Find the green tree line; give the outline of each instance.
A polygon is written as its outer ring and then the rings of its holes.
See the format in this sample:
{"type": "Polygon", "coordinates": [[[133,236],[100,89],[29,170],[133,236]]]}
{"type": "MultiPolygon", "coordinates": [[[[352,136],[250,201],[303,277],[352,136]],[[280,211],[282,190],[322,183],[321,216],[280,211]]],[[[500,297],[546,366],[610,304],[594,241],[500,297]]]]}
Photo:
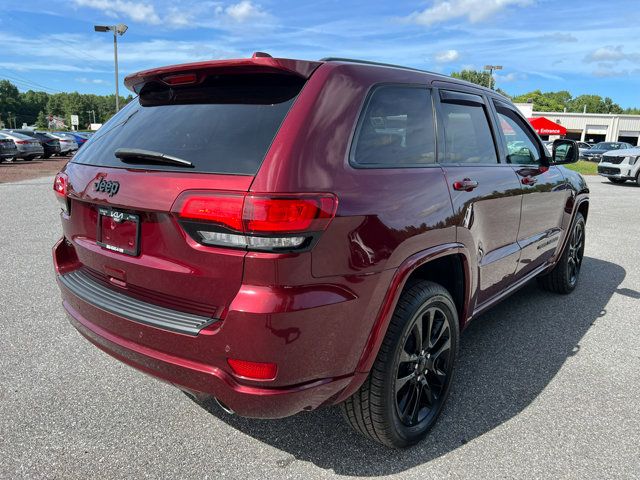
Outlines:
{"type": "MultiPolygon", "coordinates": [[[[0,80],[0,121],[7,127],[15,125],[19,128],[25,123],[31,125],[35,124],[38,128],[47,128],[47,116],[52,115],[64,118],[65,124],[70,125],[70,115],[79,115],[79,129],[86,128],[89,123],[93,123],[93,112],[95,112],[95,123],[105,123],[115,112],[115,95],[105,95],[81,94],[77,92],[49,94],[45,92],[29,90],[21,93],[16,86],[7,80],[0,80]]],[[[126,97],[120,96],[120,103],[121,107],[134,98],[130,95],[126,97]]]]}
{"type": "MultiPolygon", "coordinates": [[[[516,103],[533,103],[533,111],[539,111],[560,112],[564,111],[571,112],[582,112],[586,109],[586,113],[625,114],[640,114],[640,108],[630,108],[624,109],[610,98],[587,94],[574,97],[569,91],[545,92],[537,90],[519,95],[511,95],[500,89],[496,90],[516,103]]],[[[495,88],[495,81],[486,71],[468,70],[451,73],[451,77],[462,79],[482,86],[495,88]]]]}

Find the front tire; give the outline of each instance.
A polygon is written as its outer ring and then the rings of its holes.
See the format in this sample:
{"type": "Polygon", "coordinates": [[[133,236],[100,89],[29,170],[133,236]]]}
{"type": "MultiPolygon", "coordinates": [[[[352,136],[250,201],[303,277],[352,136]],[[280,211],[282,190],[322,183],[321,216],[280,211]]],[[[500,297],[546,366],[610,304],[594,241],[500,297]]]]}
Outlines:
{"type": "Polygon", "coordinates": [[[344,417],[354,429],[370,439],[393,448],[405,448],[422,440],[435,423],[447,398],[453,376],[459,341],[459,325],[456,307],[448,291],[438,284],[428,281],[421,281],[408,288],[400,297],[392,319],[369,376],[357,392],[341,405],[344,417]]]}
{"type": "Polygon", "coordinates": [[[545,275],[538,278],[538,282],[541,287],[549,291],[562,294],[567,294],[572,292],[575,288],[577,284],[584,254],[586,226],[586,222],[582,214],[578,212],[575,219],[565,250],[553,270],[545,275]]]}

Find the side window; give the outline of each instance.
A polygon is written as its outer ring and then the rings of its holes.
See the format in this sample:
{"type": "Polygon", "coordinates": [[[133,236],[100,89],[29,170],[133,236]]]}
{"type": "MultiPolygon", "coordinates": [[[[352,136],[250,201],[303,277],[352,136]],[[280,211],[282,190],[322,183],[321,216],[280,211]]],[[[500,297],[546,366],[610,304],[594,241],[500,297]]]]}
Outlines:
{"type": "Polygon", "coordinates": [[[431,92],[425,88],[389,85],[376,88],[371,96],[360,121],[351,155],[352,161],[363,166],[392,166],[435,164],[435,135],[431,92]]]}
{"type": "Polygon", "coordinates": [[[507,159],[508,163],[521,165],[540,164],[541,154],[534,139],[534,135],[528,127],[524,124],[524,120],[514,111],[496,102],[496,108],[498,115],[501,129],[506,140],[508,154],[507,159]]]}
{"type": "Polygon", "coordinates": [[[492,133],[490,129],[484,105],[481,97],[469,94],[451,95],[451,99],[446,99],[441,91],[442,99],[440,109],[442,117],[445,141],[444,155],[440,158],[441,163],[484,164],[497,164],[498,160],[492,133]],[[455,97],[459,97],[463,100],[457,101],[455,97]]]}

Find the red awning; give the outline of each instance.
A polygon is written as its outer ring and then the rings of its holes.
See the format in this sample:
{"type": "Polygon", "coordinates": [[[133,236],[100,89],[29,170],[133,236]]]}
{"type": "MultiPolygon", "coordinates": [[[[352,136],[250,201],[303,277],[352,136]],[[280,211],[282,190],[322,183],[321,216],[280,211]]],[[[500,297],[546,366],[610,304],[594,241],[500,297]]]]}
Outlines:
{"type": "Polygon", "coordinates": [[[567,131],[565,127],[550,120],[544,117],[538,117],[534,118],[530,118],[528,119],[530,123],[539,135],[566,135],[567,131]]]}

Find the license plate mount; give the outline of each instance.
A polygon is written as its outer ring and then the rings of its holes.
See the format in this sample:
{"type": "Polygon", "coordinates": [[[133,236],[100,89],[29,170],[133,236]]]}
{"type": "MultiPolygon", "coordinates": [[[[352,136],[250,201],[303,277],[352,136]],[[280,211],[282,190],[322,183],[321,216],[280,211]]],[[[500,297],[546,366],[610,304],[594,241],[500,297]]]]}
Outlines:
{"type": "Polygon", "coordinates": [[[98,214],[96,244],[108,250],[132,256],[138,256],[140,248],[140,219],[139,215],[129,213],[110,208],[98,207],[98,214]]]}

